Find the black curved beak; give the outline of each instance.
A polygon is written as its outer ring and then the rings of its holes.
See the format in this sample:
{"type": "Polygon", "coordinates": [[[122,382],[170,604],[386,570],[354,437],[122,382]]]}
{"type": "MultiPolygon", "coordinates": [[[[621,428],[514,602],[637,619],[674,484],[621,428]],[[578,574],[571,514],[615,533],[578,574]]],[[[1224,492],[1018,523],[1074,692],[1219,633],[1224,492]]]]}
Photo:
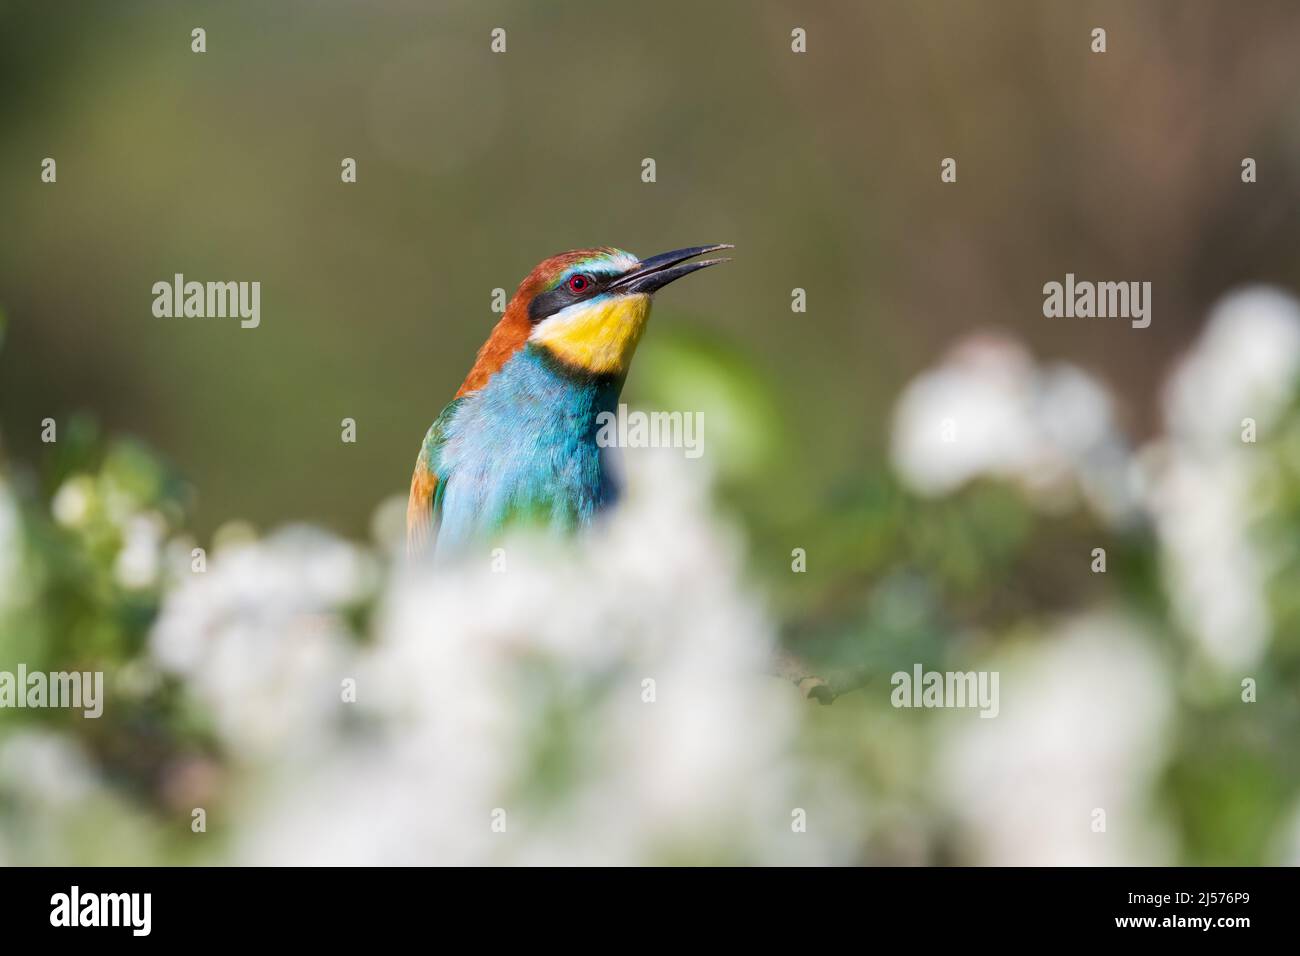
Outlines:
{"type": "Polygon", "coordinates": [[[695,271],[730,260],[729,258],[717,258],[692,262],[685,261],[706,253],[734,248],[732,244],[721,243],[680,249],[647,258],[641,261],[635,269],[616,280],[610,287],[611,291],[629,294],[651,294],[671,282],[695,271]]]}

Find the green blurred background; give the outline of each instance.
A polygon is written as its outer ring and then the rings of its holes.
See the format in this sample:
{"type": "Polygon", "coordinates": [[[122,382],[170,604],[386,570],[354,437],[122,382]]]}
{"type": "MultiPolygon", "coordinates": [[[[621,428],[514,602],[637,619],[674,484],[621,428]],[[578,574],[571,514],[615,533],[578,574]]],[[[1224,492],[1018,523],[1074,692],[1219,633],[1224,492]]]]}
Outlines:
{"type": "MultiPolygon", "coordinates": [[[[204,534],[233,516],[264,525],[301,517],[356,535],[381,497],[403,489],[422,433],[457,387],[492,324],[491,289],[512,289],[538,259],[565,248],[611,243],[644,255],[695,242],[734,241],[736,262],[662,296],[645,346],[648,368],[658,348],[718,346],[764,382],[776,405],[769,455],[749,472],[748,508],[758,516],[814,503],[854,468],[881,457],[889,404],[903,383],[962,332],[996,325],[1018,331],[1043,355],[1071,358],[1132,399],[1132,429],[1147,429],[1158,369],[1191,338],[1212,298],[1246,278],[1298,285],[1300,10],[1290,3],[772,3],[222,2],[202,3],[0,3],[0,301],[10,320],[0,361],[0,427],[18,457],[37,456],[40,419],[90,411],[108,432],[135,434],[171,459],[194,487],[194,527],[204,534]],[[1048,321],[1041,316],[1042,283],[1065,275],[1154,282],[1154,324],[1140,333],[1120,322],[1048,321]],[[151,285],[178,272],[196,280],[261,280],[263,325],[153,318],[151,285]],[[1247,187],[1238,176],[1242,156],[1257,158],[1261,182],[1247,187]],[[808,54],[790,53],[791,27],[808,30],[808,54]],[[1108,53],[1091,54],[1089,30],[1108,29],[1108,53]],[[40,160],[58,160],[58,185],[40,183],[40,160]],[[341,418],[358,421],[358,444],[339,442],[341,418]],[[940,183],[939,161],[957,158],[958,183],[940,183]],[[342,157],[358,160],[359,182],[340,183],[342,157]],[[790,313],[791,288],[807,289],[808,313],[790,313]],[[507,29],[508,53],[490,53],[489,32],[507,29]],[[208,53],[190,52],[192,27],[206,28],[208,53]],[[656,158],[658,182],[640,182],[641,158],[656,158]]],[[[657,383],[635,366],[626,393],[633,403],[657,398],[657,383]]]]}

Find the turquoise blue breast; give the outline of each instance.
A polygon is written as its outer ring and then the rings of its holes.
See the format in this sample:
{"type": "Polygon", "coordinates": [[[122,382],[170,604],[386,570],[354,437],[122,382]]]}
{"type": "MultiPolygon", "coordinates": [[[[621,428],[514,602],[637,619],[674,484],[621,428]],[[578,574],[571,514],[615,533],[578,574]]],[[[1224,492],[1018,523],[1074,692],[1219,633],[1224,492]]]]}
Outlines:
{"type": "Polygon", "coordinates": [[[617,494],[608,469],[607,451],[596,444],[598,413],[615,410],[622,382],[604,378],[580,377],[569,372],[531,344],[512,357],[483,389],[463,397],[449,423],[434,466],[443,485],[437,547],[440,554],[492,536],[513,521],[526,521],[565,531],[589,522],[617,494]]]}

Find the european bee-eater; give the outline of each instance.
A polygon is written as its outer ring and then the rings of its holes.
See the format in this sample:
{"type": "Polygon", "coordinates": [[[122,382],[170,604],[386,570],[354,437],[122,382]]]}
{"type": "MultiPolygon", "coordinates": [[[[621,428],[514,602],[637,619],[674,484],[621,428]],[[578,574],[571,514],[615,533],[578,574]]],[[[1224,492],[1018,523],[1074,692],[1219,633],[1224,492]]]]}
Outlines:
{"type": "Polygon", "coordinates": [[[520,521],[566,530],[587,525],[617,494],[604,449],[597,444],[597,415],[614,411],[657,290],[683,276],[727,259],[687,261],[730,244],[688,247],[642,260],[618,248],[579,249],[543,260],[519,286],[456,395],[426,433],[413,474],[408,505],[408,551],[419,554],[435,540],[440,554],[483,540],[520,521]]]}

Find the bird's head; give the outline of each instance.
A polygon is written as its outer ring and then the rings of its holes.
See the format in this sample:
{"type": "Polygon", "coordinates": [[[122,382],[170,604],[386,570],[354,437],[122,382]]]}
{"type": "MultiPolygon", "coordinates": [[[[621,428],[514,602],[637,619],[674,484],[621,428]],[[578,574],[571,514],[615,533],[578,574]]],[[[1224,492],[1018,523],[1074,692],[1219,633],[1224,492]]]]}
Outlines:
{"type": "Polygon", "coordinates": [[[727,259],[688,261],[706,253],[732,247],[726,243],[680,249],[643,259],[616,248],[578,250],[551,257],[539,265],[519,289],[526,298],[530,324],[529,341],[545,349],[565,365],[581,372],[602,375],[625,375],[648,318],[652,296],[658,290],[681,277],[727,259]]]}
{"type": "Polygon", "coordinates": [[[502,318],[478,354],[478,359],[457,394],[461,395],[481,388],[520,348],[532,343],[578,374],[624,376],[648,318],[652,295],[662,287],[694,271],[729,260],[723,258],[689,261],[710,252],[733,247],[728,243],[685,248],[642,259],[613,247],[574,250],[550,257],[537,265],[519,285],[502,318]]]}

